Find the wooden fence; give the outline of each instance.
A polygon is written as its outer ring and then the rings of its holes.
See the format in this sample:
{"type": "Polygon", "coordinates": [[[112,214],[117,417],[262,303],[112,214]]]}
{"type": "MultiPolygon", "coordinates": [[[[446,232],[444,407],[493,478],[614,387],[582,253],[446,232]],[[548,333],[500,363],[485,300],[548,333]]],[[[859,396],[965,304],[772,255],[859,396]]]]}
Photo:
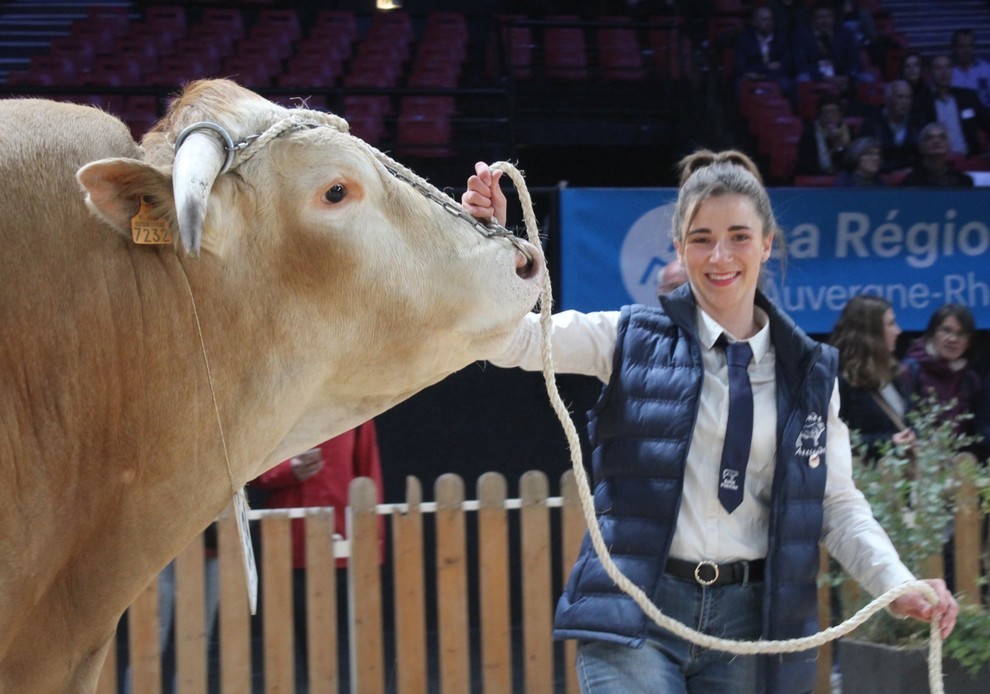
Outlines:
{"type": "MultiPolygon", "coordinates": [[[[560,497],[550,497],[547,477],[542,472],[527,472],[519,479],[519,498],[508,499],[506,478],[490,472],[477,479],[477,501],[466,500],[463,479],[451,473],[436,480],[433,503],[423,502],[419,481],[408,478],[405,504],[376,505],[376,491],[370,479],[355,479],[350,488],[350,543],[335,536],[331,509],[304,509],[252,512],[260,525],[261,635],[250,613],[236,525],[228,513],[219,523],[219,572],[218,659],[210,678],[209,641],[206,628],[203,541],[199,537],[177,557],[174,636],[176,689],[183,694],[217,691],[227,694],[294,692],[294,663],[290,518],[305,518],[307,544],[306,592],[309,693],[337,693],[348,686],[338,669],[337,644],[345,644],[350,654],[348,679],[350,692],[416,694],[433,691],[445,693],[578,692],[574,670],[575,644],[552,642],[552,617],[557,595],[576,556],[585,527],[574,477],[569,471],[560,479],[560,497]],[[348,557],[346,634],[338,633],[336,555],[348,557]],[[391,544],[383,565],[378,542],[378,515],[387,515],[391,544]]],[[[157,581],[153,581],[127,612],[130,691],[142,693],[162,691],[157,581]]],[[[980,514],[974,490],[964,492],[955,535],[958,590],[979,601],[980,514]]],[[[124,691],[115,649],[111,649],[100,683],[99,694],[124,691]]],[[[819,658],[819,694],[827,693],[831,647],[825,646],[819,658]]],[[[821,624],[831,624],[828,588],[820,590],[821,624]]]]}

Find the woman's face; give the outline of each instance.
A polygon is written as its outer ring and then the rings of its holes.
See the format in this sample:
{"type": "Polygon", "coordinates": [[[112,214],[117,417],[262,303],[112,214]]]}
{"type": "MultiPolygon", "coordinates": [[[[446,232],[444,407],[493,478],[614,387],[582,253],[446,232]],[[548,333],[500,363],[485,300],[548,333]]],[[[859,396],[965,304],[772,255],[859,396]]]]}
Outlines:
{"type": "Polygon", "coordinates": [[[922,69],[921,60],[919,56],[912,55],[905,59],[903,67],[903,77],[910,82],[914,82],[920,80],[922,69]]]}
{"type": "MultiPolygon", "coordinates": [[[[721,324],[731,330],[744,317],[752,317],[755,293],[762,265],[770,256],[773,234],[764,234],[763,225],[752,201],[746,195],[726,194],[708,198],[701,203],[679,242],[675,243],[680,259],[686,271],[699,306],[721,324]]],[[[733,330],[737,337],[745,336],[733,330]]]]}
{"type": "Polygon", "coordinates": [[[869,148],[860,155],[857,168],[859,173],[865,177],[872,177],[877,175],[880,171],[882,158],[880,150],[875,148],[869,148]]]}
{"type": "Polygon", "coordinates": [[[953,361],[960,358],[969,346],[970,340],[970,335],[964,331],[956,316],[948,316],[938,327],[935,331],[932,343],[936,356],[947,361],[953,361]]]}
{"type": "Polygon", "coordinates": [[[896,348],[897,338],[902,332],[896,320],[895,314],[892,309],[887,309],[883,315],[884,333],[888,350],[892,354],[896,348]]]}

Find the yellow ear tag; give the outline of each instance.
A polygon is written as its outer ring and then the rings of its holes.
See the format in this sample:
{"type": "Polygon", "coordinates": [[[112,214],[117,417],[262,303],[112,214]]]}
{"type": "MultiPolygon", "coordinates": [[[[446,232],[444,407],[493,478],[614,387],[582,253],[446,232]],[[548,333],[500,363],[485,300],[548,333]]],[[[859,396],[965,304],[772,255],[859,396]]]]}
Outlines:
{"type": "Polygon", "coordinates": [[[137,244],[165,245],[173,243],[173,237],[166,221],[152,216],[151,208],[146,199],[142,197],[139,211],[131,220],[133,242],[137,244]]]}

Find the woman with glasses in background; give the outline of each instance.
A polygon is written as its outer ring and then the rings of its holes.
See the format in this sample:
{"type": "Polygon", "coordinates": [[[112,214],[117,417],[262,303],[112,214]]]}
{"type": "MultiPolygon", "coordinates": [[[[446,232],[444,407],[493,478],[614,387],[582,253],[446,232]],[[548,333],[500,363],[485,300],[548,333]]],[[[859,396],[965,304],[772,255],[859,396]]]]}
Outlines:
{"type": "MultiPolygon", "coordinates": [[[[945,304],[933,313],[924,333],[910,345],[902,362],[911,393],[918,399],[926,399],[934,395],[938,402],[945,405],[955,401],[946,414],[954,419],[965,414],[974,414],[982,396],[982,383],[980,377],[970,364],[969,355],[976,329],[975,321],[972,314],[966,306],[959,304],[945,304]]],[[[962,433],[975,433],[972,418],[964,421],[957,421],[958,430],[962,433]]]]}

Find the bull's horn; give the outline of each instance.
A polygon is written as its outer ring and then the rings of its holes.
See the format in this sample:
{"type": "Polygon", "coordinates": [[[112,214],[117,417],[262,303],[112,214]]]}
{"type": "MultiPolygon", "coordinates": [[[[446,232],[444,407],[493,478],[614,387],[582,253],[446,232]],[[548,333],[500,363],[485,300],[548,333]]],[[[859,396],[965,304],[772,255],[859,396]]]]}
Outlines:
{"type": "Polygon", "coordinates": [[[173,165],[173,191],[179,228],[179,235],[185,251],[195,257],[199,254],[208,198],[214,182],[221,171],[229,166],[233,151],[230,137],[223,129],[213,123],[197,123],[185,129],[176,141],[176,150],[173,165]],[[224,142],[217,138],[216,134],[220,135],[224,142]],[[212,131],[212,135],[204,130],[212,131]]]}

